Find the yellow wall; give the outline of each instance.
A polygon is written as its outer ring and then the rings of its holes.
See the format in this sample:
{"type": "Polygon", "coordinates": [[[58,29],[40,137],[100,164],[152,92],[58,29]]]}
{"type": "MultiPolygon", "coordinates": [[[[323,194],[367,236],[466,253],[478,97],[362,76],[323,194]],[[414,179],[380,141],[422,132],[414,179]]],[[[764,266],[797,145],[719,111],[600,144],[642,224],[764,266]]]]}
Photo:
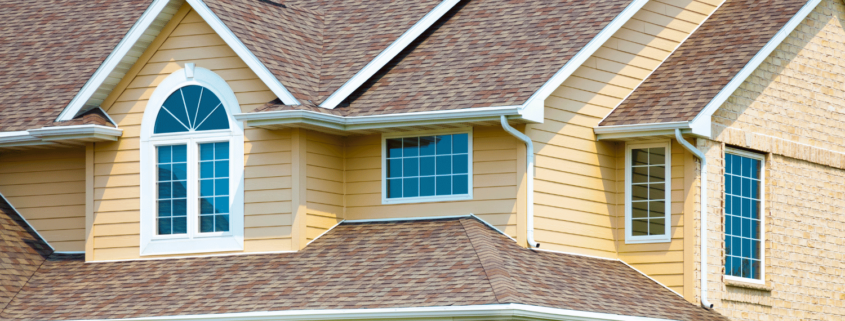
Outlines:
{"type": "Polygon", "coordinates": [[[85,148],[35,151],[13,151],[0,153],[0,192],[41,235],[58,251],[84,251],[85,227],[85,148]]]}
{"type": "Polygon", "coordinates": [[[310,241],[338,223],[343,219],[345,187],[344,173],[345,157],[345,138],[318,132],[302,130],[306,135],[305,139],[306,189],[306,228],[305,235],[306,241],[310,241]]]}

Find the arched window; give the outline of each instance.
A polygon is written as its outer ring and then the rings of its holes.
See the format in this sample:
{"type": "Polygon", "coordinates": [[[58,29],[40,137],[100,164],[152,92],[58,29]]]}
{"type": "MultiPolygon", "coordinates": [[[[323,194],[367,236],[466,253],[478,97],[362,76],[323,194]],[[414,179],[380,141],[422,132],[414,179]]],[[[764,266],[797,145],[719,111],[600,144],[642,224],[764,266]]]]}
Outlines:
{"type": "Polygon", "coordinates": [[[243,250],[243,126],[231,116],[241,111],[233,92],[220,77],[209,70],[188,65],[185,69],[172,74],[161,83],[149,100],[142,123],[141,146],[142,169],[141,226],[141,255],[177,254],[243,250]]]}

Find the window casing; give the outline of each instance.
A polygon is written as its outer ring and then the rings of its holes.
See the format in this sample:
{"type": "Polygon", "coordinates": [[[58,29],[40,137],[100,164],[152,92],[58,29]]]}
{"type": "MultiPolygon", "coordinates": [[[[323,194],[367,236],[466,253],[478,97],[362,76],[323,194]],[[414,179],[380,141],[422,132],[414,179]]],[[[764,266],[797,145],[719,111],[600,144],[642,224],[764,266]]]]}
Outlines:
{"type": "Polygon", "coordinates": [[[725,204],[724,208],[725,254],[725,278],[748,282],[763,283],[765,266],[764,235],[764,218],[765,156],[741,150],[728,148],[725,153],[725,181],[724,188],[725,204]]]}
{"type": "Polygon", "coordinates": [[[625,169],[625,222],[626,244],[667,242],[671,241],[671,146],[669,141],[644,144],[630,144],[626,146],[625,169]]]}
{"type": "Polygon", "coordinates": [[[222,78],[207,69],[185,66],[193,71],[184,69],[171,74],[155,90],[149,101],[142,121],[141,140],[141,256],[232,251],[243,251],[243,125],[231,116],[241,111],[234,94],[222,78]]]}
{"type": "Polygon", "coordinates": [[[463,130],[429,131],[383,135],[382,142],[382,204],[389,204],[465,200],[472,199],[473,190],[472,183],[472,128],[463,130]]]}

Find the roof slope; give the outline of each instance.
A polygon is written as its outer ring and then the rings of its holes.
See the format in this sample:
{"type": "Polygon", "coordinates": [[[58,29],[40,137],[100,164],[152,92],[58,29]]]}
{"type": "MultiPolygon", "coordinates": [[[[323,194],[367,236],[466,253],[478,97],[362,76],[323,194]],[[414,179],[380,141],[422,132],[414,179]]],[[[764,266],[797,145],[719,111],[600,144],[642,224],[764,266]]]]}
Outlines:
{"type": "Polygon", "coordinates": [[[773,0],[769,1],[747,0],[728,0],[706,21],[647,79],[599,125],[604,126],[690,121],[701,111],[799,10],[808,1],[804,0],[773,0]]]}
{"type": "Polygon", "coordinates": [[[629,4],[631,0],[594,1],[590,0],[535,0],[513,1],[489,0],[468,0],[458,4],[337,108],[329,110],[306,104],[299,106],[285,106],[277,102],[264,107],[258,111],[303,109],[345,116],[356,116],[481,107],[521,105],[559,70],[629,4]]]}
{"type": "Polygon", "coordinates": [[[339,225],[298,253],[230,256],[118,262],[84,263],[79,256],[54,256],[46,262],[0,316],[4,320],[42,320],[120,318],[151,316],[313,309],[346,309],[448,306],[505,303],[519,303],[577,310],[689,320],[725,320],[720,315],[693,305],[618,261],[528,250],[518,246],[509,239],[472,218],[376,223],[347,223],[339,225]]]}
{"type": "Polygon", "coordinates": [[[149,5],[151,0],[47,0],[43,1],[3,1],[0,5],[0,132],[26,130],[45,126],[68,125],[53,122],[64,108],[79,91],[149,5]]]}
{"type": "Polygon", "coordinates": [[[0,311],[2,311],[12,299],[21,289],[44,261],[52,252],[50,248],[21,218],[6,201],[1,195],[0,198],[0,311]]]}

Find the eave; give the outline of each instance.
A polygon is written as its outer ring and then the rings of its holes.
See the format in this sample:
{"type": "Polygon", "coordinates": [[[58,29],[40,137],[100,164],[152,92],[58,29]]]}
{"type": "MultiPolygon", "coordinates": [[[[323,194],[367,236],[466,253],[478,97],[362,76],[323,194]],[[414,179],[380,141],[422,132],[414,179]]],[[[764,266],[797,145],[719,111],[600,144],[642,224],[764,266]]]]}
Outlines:
{"type": "Polygon", "coordinates": [[[80,146],[90,142],[116,141],[122,134],[124,130],[116,128],[99,125],[77,125],[73,126],[63,126],[43,127],[39,129],[33,129],[25,131],[20,131],[0,133],[0,150],[9,149],[28,149],[54,147],[63,147],[80,146]]]}
{"type": "Polygon", "coordinates": [[[680,129],[682,133],[687,134],[687,133],[696,134],[692,127],[690,122],[683,121],[681,122],[653,123],[647,124],[618,125],[614,126],[600,126],[594,127],[594,132],[596,136],[596,140],[615,141],[637,141],[654,139],[669,138],[673,138],[675,129],[680,129]]]}

